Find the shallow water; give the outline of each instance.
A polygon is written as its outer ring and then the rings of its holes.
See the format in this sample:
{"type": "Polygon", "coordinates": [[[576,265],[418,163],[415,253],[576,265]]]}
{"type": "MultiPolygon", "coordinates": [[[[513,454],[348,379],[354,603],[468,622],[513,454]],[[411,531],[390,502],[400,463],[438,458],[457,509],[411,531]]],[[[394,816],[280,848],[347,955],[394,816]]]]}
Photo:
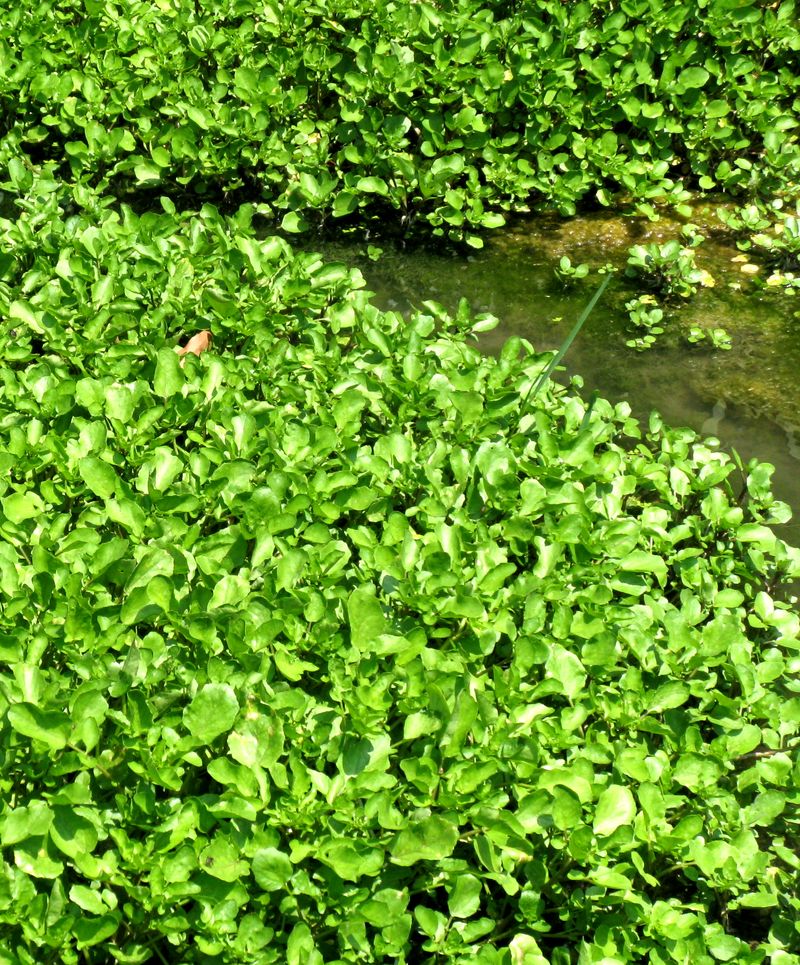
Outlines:
{"type": "MultiPolygon", "coordinates": [[[[595,389],[611,400],[627,399],[637,416],[644,419],[655,409],[672,425],[685,425],[719,439],[724,448],[734,448],[746,463],[752,457],[774,464],[773,488],[777,497],[791,504],[797,518],[782,529],[782,538],[800,544],[800,337],[800,298],[758,288],[752,278],[742,273],[736,246],[710,210],[697,210],[693,222],[700,225],[707,239],[697,252],[697,265],[709,271],[717,283],[666,314],[667,332],[653,349],[640,353],[626,347],[628,319],[623,303],[643,289],[617,275],[570,350],[564,363],[568,373],[582,375],[587,393],[595,389]],[[732,351],[715,350],[706,344],[692,346],[680,335],[692,325],[726,328],[734,342],[732,351]]],[[[401,250],[382,243],[383,252],[375,262],[367,256],[367,242],[336,242],[321,246],[326,257],[359,266],[380,306],[405,312],[427,300],[438,301],[452,312],[463,296],[476,312],[489,311],[500,318],[499,327],[482,338],[486,351],[495,351],[511,334],[527,338],[539,352],[559,347],[599,282],[595,272],[571,289],[563,289],[552,272],[562,254],[595,269],[607,263],[623,266],[630,245],[677,237],[681,223],[664,217],[658,222],[601,213],[564,221],[540,218],[519,223],[490,235],[485,248],[466,257],[420,249],[401,250]]]]}

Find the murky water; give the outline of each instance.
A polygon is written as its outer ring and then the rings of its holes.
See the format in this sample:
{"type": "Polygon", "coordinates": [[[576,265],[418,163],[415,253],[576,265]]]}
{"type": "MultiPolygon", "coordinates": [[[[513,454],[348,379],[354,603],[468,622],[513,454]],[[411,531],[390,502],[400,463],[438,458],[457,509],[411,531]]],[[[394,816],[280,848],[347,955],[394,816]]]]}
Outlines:
{"type": "MultiPolygon", "coordinates": [[[[672,425],[684,425],[718,438],[724,447],[735,449],[745,462],[753,456],[777,467],[773,478],[775,494],[792,505],[797,518],[781,530],[783,538],[800,544],[800,298],[759,288],[734,259],[740,254],[711,211],[699,210],[694,219],[707,238],[697,252],[697,265],[709,271],[717,283],[667,313],[667,332],[653,349],[640,353],[624,346],[631,334],[624,303],[642,289],[617,275],[564,360],[568,372],[582,375],[587,393],[595,389],[611,400],[627,399],[638,417],[646,419],[654,408],[672,425]],[[727,329],[734,343],[731,351],[714,350],[708,343],[690,346],[683,337],[691,326],[727,329]]],[[[566,290],[556,280],[552,271],[562,254],[596,268],[608,263],[624,266],[629,246],[678,236],[680,223],[664,218],[655,223],[601,213],[567,221],[539,219],[512,226],[490,235],[485,248],[464,258],[425,250],[397,250],[383,244],[383,253],[376,262],[367,257],[367,243],[332,243],[322,246],[326,257],[359,265],[379,305],[404,312],[430,298],[453,311],[462,296],[476,312],[488,310],[500,318],[500,326],[482,341],[487,351],[495,351],[510,334],[528,338],[539,351],[558,348],[599,282],[596,274],[566,290]]]]}

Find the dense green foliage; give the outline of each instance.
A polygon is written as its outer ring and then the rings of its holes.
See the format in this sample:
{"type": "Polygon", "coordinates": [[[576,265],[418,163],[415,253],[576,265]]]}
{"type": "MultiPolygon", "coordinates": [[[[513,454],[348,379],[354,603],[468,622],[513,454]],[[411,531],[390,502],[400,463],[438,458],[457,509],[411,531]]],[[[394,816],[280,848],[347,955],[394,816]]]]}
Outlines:
{"type": "Polygon", "coordinates": [[[3,2],[0,30],[0,102],[6,157],[54,162],[59,174],[123,192],[138,188],[242,193],[262,201],[287,230],[294,231],[323,220],[392,210],[403,227],[422,217],[434,231],[480,244],[476,231],[502,223],[502,213],[539,203],[569,213],[587,196],[607,205],[617,191],[642,201],[658,197],[682,201],[688,188],[767,194],[797,183],[800,31],[795,0],[765,4],[757,0],[627,0],[565,3],[561,0],[443,0],[439,3],[350,0],[223,1],[207,5],[186,0],[46,1],[29,4],[3,2]]]}
{"type": "Polygon", "coordinates": [[[324,963],[393,962],[534,965],[601,962],[796,963],[800,954],[798,867],[799,615],[779,601],[780,581],[800,574],[800,558],[768,528],[787,514],[769,495],[769,467],[752,465],[744,478],[729,458],[687,432],[633,423],[626,405],[588,404],[552,384],[531,392],[546,361],[517,339],[492,359],[469,346],[469,333],[493,322],[436,312],[405,319],[373,308],[357,274],[253,234],[247,208],[228,220],[209,207],[191,215],[103,209],[69,217],[62,188],[37,182],[18,220],[0,224],[4,270],[0,426],[0,959],[5,963],[324,963]],[[213,348],[181,362],[173,349],[199,327],[213,332],[213,348]]]}
{"type": "MultiPolygon", "coordinates": [[[[799,963],[800,616],[781,588],[800,577],[800,556],[770,529],[789,514],[769,493],[770,466],[742,466],[687,431],[633,422],[628,406],[581,398],[547,380],[550,359],[516,338],[489,359],[473,343],[496,320],[461,307],[455,319],[431,302],[409,319],[375,308],[358,272],[264,236],[264,216],[292,233],[320,223],[386,217],[480,245],[479,231],[533,205],[573,212],[579,202],[685,200],[688,188],[737,192],[747,202],[730,221],[788,277],[798,261],[797,218],[757,198],[796,191],[799,33],[794,0],[413,2],[51,1],[3,5],[0,20],[0,714],[0,965],[143,963],[218,965],[567,965],[799,963]]],[[[687,296],[703,279],[694,260],[690,243],[632,249],[630,269],[663,298],[687,296]]],[[[627,304],[642,348],[659,335],[663,314],[650,295],[627,304]]],[[[557,270],[564,286],[589,272],[565,255],[557,270]]]]}

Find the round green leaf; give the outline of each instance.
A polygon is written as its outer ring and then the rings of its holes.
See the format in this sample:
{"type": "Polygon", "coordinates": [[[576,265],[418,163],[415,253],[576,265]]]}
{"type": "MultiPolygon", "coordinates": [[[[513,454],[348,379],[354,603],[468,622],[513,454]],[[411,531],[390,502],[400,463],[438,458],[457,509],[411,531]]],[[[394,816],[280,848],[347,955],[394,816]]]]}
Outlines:
{"type": "Polygon", "coordinates": [[[0,500],[6,518],[13,523],[18,524],[41,515],[44,511],[44,504],[40,496],[36,492],[28,491],[26,492],[16,492],[0,500]]]}
{"type": "Polygon", "coordinates": [[[203,686],[197,693],[183,715],[184,724],[192,735],[203,744],[210,743],[216,738],[231,729],[239,711],[239,705],[234,691],[228,684],[210,683],[203,686]]]}
{"type": "Polygon", "coordinates": [[[154,388],[157,395],[165,399],[170,397],[179,392],[184,383],[184,376],[180,364],[180,359],[178,355],[173,349],[163,348],[158,352],[154,377],[154,388]]]}
{"type": "Polygon", "coordinates": [[[74,858],[91,853],[98,842],[98,834],[94,824],[87,818],[68,806],[58,806],[54,808],[53,819],[49,832],[52,841],[58,849],[68,856],[74,858]]]}
{"type": "Polygon", "coordinates": [[[649,709],[651,713],[660,713],[665,710],[675,708],[680,706],[688,700],[690,693],[688,686],[680,681],[673,681],[660,685],[652,695],[649,709]]]}
{"type": "Polygon", "coordinates": [[[42,710],[33,704],[25,702],[21,702],[11,706],[8,710],[8,719],[13,729],[24,736],[41,741],[56,751],[66,746],[71,728],[71,722],[65,714],[56,711],[48,712],[42,710]]]}
{"type": "Polygon", "coordinates": [[[383,864],[383,850],[359,841],[334,840],[324,843],[317,852],[321,860],[332,868],[343,880],[356,881],[363,876],[368,876],[372,877],[378,874],[383,864]]]}
{"type": "Polygon", "coordinates": [[[694,791],[715,785],[721,775],[722,769],[719,763],[714,760],[695,753],[688,753],[680,757],[675,767],[673,774],[675,781],[694,791]]]}
{"type": "Polygon", "coordinates": [[[767,790],[756,797],[755,801],[744,810],[744,820],[746,824],[766,827],[772,824],[777,817],[782,813],[786,805],[786,795],[778,790],[767,790]]]}
{"type": "Polygon", "coordinates": [[[342,190],[338,193],[334,201],[332,211],[334,217],[343,217],[355,211],[358,207],[358,198],[357,194],[351,191],[342,190]]]}
{"type": "Polygon", "coordinates": [[[229,840],[223,837],[217,837],[205,848],[200,853],[200,868],[211,876],[223,881],[232,882],[248,874],[249,867],[246,861],[242,859],[239,849],[229,840]]]}
{"type": "Polygon", "coordinates": [[[678,78],[678,85],[684,89],[689,89],[702,88],[706,83],[710,76],[708,71],[701,67],[694,66],[684,69],[680,74],[678,78]]]}
{"type": "Polygon", "coordinates": [[[74,933],[77,939],[79,948],[98,944],[105,941],[113,935],[119,927],[122,917],[120,912],[115,912],[96,917],[83,916],[77,920],[74,927],[74,933]]]}
{"type": "Polygon", "coordinates": [[[309,230],[310,225],[307,219],[301,214],[297,212],[291,211],[285,214],[281,223],[281,228],[285,231],[293,233],[301,233],[309,230]]]}
{"type": "Polygon", "coordinates": [[[388,195],[388,187],[386,183],[382,178],[374,176],[370,176],[360,178],[356,186],[359,191],[379,194],[384,196],[388,195]]]}
{"type": "Polygon", "coordinates": [[[293,874],[293,867],[288,855],[274,848],[264,848],[256,852],[252,862],[252,872],[259,887],[266,891],[275,891],[283,889],[293,874]]]}

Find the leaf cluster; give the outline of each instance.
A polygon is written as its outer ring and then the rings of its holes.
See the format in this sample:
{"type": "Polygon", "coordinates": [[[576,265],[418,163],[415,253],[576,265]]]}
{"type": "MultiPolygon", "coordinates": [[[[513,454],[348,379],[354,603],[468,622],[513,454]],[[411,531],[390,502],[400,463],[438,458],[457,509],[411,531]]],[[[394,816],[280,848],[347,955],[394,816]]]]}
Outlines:
{"type": "Polygon", "coordinates": [[[502,225],[504,213],[540,204],[570,214],[584,198],[606,206],[619,191],[645,204],[656,198],[684,201],[687,188],[762,196],[798,183],[798,20],[795,0],[766,5],[752,0],[625,0],[617,4],[539,0],[499,3],[471,0],[434,4],[330,0],[325,3],[225,0],[209,7],[184,0],[120,0],[116,4],[41,1],[35,4],[2,3],[0,39],[1,156],[17,165],[17,180],[26,180],[25,165],[52,162],[60,176],[123,193],[200,193],[215,198],[261,200],[272,218],[291,233],[334,219],[391,216],[402,230],[419,221],[435,233],[480,245],[480,230],[502,225]]]}
{"type": "Polygon", "coordinates": [[[770,466],[750,464],[739,484],[735,462],[688,431],[634,423],[625,404],[586,403],[542,378],[549,361],[517,338],[491,359],[470,345],[471,333],[491,323],[432,305],[408,319],[374,308],[356,273],[255,233],[247,208],[228,218],[210,206],[184,216],[165,200],[160,213],[139,214],[104,202],[70,215],[76,197],[48,181],[36,181],[18,218],[1,225],[0,461],[0,960],[24,965],[155,961],[311,965],[388,961],[496,965],[590,962],[795,962],[798,941],[798,613],[780,600],[780,583],[800,574],[800,557],[770,529],[788,513],[769,493],[770,466]],[[180,359],[174,349],[199,328],[214,335],[210,349],[180,359]]]}

